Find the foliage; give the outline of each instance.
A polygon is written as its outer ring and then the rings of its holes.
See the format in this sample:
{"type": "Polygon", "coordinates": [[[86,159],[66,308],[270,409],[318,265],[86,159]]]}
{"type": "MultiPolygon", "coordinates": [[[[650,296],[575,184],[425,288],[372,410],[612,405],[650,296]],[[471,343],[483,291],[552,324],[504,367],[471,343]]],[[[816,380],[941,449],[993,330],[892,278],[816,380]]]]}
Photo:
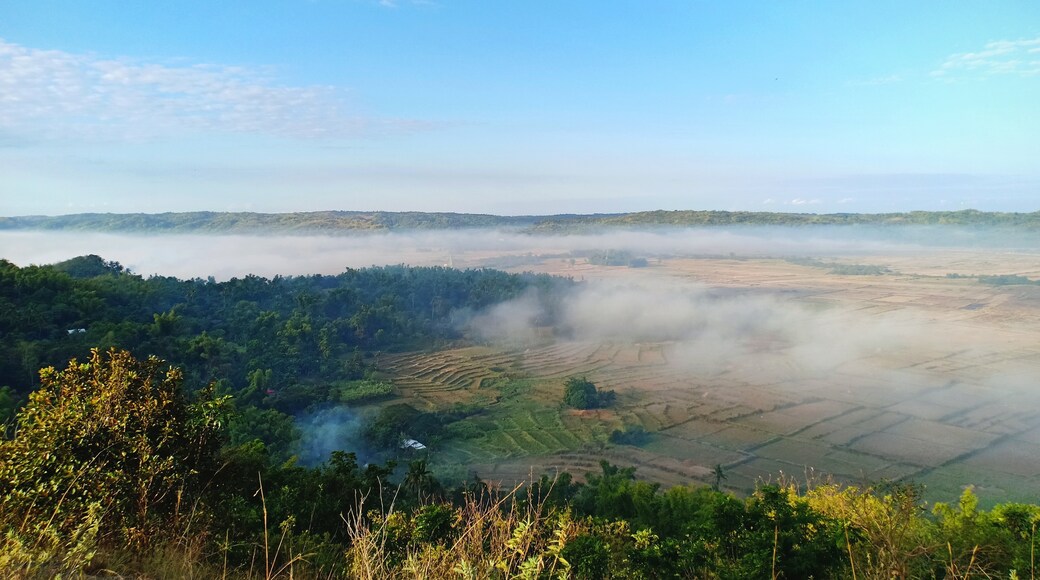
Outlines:
{"type": "Polygon", "coordinates": [[[647,267],[649,264],[647,259],[643,257],[637,257],[627,250],[602,250],[604,251],[580,252],[576,252],[572,255],[585,256],[589,264],[609,266],[627,266],[633,268],[640,268],[647,267]]]}
{"type": "Polygon", "coordinates": [[[856,276],[873,276],[887,274],[893,272],[889,268],[877,265],[853,264],[835,264],[830,269],[830,274],[856,276]]]}
{"type": "MultiPolygon", "coordinates": [[[[983,512],[969,489],[955,506],[937,504],[931,515],[922,509],[917,487],[890,483],[867,489],[826,484],[801,494],[791,486],[764,486],[744,500],[702,486],[669,488],[637,479],[635,469],[603,463],[580,484],[564,473],[504,493],[475,480],[455,490],[442,489],[424,459],[412,459],[394,484],[395,464],[360,466],[353,453],[334,452],[328,462],[313,469],[274,460],[259,438],[224,448],[218,462],[215,454],[227,401],[212,396],[190,404],[179,394],[180,377],[174,368],[163,372],[159,360],[136,361],[123,351],[96,352],[87,365],[73,361],[64,372],[45,368],[43,385],[20,415],[18,436],[0,446],[0,482],[4,487],[0,572],[8,576],[45,576],[105,569],[136,576],[179,577],[227,575],[246,578],[297,577],[358,578],[464,577],[469,578],[762,578],[1008,577],[1014,570],[1032,572],[1040,505],[1005,504],[983,512]],[[211,516],[187,518],[179,509],[189,503],[211,516]],[[205,492],[198,486],[219,462],[220,473],[205,492]]],[[[380,414],[387,425],[414,425],[424,413],[406,405],[389,405],[380,414]]],[[[440,423],[456,416],[425,418],[440,423]]]]}
{"type": "Polygon", "coordinates": [[[71,361],[65,370],[42,369],[41,385],[18,416],[15,438],[0,442],[0,496],[4,523],[26,537],[53,535],[81,538],[86,533],[99,539],[146,546],[153,532],[189,514],[218,467],[216,460],[226,415],[226,398],[215,397],[210,389],[203,392],[191,403],[180,393],[181,373],[176,369],[162,370],[162,362],[154,357],[140,362],[125,351],[110,350],[104,353],[94,349],[88,362],[71,361]]]}
{"type": "Polygon", "coordinates": [[[369,443],[386,448],[392,449],[398,447],[407,434],[414,438],[422,436],[423,432],[432,428],[429,420],[421,420],[424,414],[408,404],[400,403],[383,407],[379,412],[366,426],[363,435],[369,443]]]}
{"type": "Polygon", "coordinates": [[[570,377],[565,381],[564,402],[567,406],[577,409],[592,409],[610,406],[614,401],[617,394],[613,391],[599,391],[596,386],[584,377],[570,377]]]}
{"type": "Polygon", "coordinates": [[[639,446],[645,444],[650,440],[650,434],[640,425],[629,425],[620,430],[616,429],[609,434],[609,441],[613,444],[639,446]]]}
{"type": "Polygon", "coordinates": [[[221,282],[158,277],[142,278],[94,255],[51,266],[20,267],[0,259],[0,333],[9,347],[0,351],[0,385],[11,386],[17,399],[37,386],[36,370],[88,355],[90,347],[123,347],[140,356],[155,355],[183,368],[187,390],[198,390],[216,379],[244,405],[274,408],[291,415],[339,401],[344,394],[352,403],[369,402],[382,387],[357,388],[358,400],[343,389],[350,381],[365,380],[371,351],[455,338],[458,332],[449,319],[453,310],[479,310],[534,288],[546,299],[568,282],[546,276],[506,274],[498,271],[395,267],[348,270],[339,275],[265,279],[253,275],[221,282]]]}
{"type": "Polygon", "coordinates": [[[107,261],[95,254],[81,256],[57,263],[52,266],[55,270],[66,273],[74,278],[89,278],[98,276],[123,274],[128,272],[119,262],[113,261],[107,261]]]}
{"type": "Polygon", "coordinates": [[[1032,280],[1027,277],[1018,275],[1012,275],[982,275],[978,276],[978,280],[982,283],[992,285],[1002,286],[1007,285],[1033,285],[1040,284],[1040,281],[1036,281],[1032,280]]]}
{"type": "Polygon", "coordinates": [[[570,566],[574,574],[580,578],[605,578],[609,570],[609,562],[610,556],[609,547],[602,537],[598,535],[585,533],[577,536],[567,543],[561,554],[564,559],[570,566]]]}
{"type": "Polygon", "coordinates": [[[386,398],[392,395],[394,391],[391,383],[383,381],[365,380],[356,380],[354,381],[344,381],[338,382],[333,385],[338,392],[336,397],[340,403],[347,404],[355,404],[365,402],[369,402],[386,398]]]}
{"type": "Polygon", "coordinates": [[[874,276],[894,273],[891,269],[887,267],[878,265],[854,264],[843,264],[835,262],[828,262],[814,258],[803,257],[799,258],[787,258],[787,262],[799,265],[827,269],[829,274],[852,276],[870,275],[874,276]]]}
{"type": "Polygon", "coordinates": [[[371,513],[369,519],[358,515],[347,520],[351,546],[347,553],[348,577],[365,579],[428,578],[566,578],[571,567],[562,555],[570,540],[580,532],[580,524],[572,519],[566,511],[555,510],[517,496],[515,490],[502,494],[486,489],[466,497],[457,505],[431,504],[412,512],[371,513]]]}
{"type": "Polygon", "coordinates": [[[247,405],[237,409],[229,422],[228,436],[230,444],[234,446],[244,445],[253,441],[260,441],[267,450],[274,450],[274,460],[285,461],[297,453],[296,447],[301,434],[292,417],[275,409],[247,405]]]}
{"type": "Polygon", "coordinates": [[[987,513],[978,509],[978,499],[969,486],[964,491],[956,505],[937,503],[932,510],[936,520],[937,543],[946,548],[944,567],[947,574],[964,576],[971,575],[1007,577],[1013,569],[1035,575],[1036,528],[1040,520],[1040,507],[1020,504],[1004,504],[987,513]]]}
{"type": "Polygon", "coordinates": [[[7,386],[0,386],[0,425],[5,425],[14,418],[18,405],[16,396],[13,389],[7,386]]]}

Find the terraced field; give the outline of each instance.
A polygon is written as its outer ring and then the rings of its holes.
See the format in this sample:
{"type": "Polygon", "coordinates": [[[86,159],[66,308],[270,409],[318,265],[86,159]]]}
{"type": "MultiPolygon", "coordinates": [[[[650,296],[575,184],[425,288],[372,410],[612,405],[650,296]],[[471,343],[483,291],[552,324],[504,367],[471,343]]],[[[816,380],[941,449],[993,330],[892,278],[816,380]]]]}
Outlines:
{"type": "MultiPolygon", "coordinates": [[[[600,459],[638,467],[641,475],[668,484],[710,481],[712,467],[722,464],[732,490],[747,491],[762,479],[810,474],[860,482],[909,479],[925,484],[932,499],[952,499],[964,484],[975,484],[984,501],[1035,500],[1040,488],[1040,362],[1040,287],[990,287],[975,281],[905,273],[880,276],[838,276],[777,260],[681,260],[665,261],[638,275],[683,280],[715,288],[756,289],[794,304],[851,314],[850,320],[882,320],[890,314],[913,314],[912,323],[892,330],[895,336],[908,336],[909,347],[867,350],[859,356],[816,367],[792,343],[765,338],[715,364],[699,366],[684,359],[690,354],[677,343],[547,339],[524,347],[485,346],[383,356],[377,364],[394,378],[404,398],[431,409],[462,402],[484,405],[487,411],[469,418],[479,429],[480,437],[447,442],[441,456],[491,478],[517,479],[546,470],[565,469],[579,473],[598,468],[600,459]],[[563,380],[583,374],[600,387],[618,392],[617,404],[608,411],[576,412],[561,405],[563,380]],[[607,437],[612,430],[637,424],[653,434],[642,447],[610,445],[607,437]]],[[[583,269],[583,276],[613,278],[634,276],[632,268],[583,269]]],[[[960,269],[986,269],[963,252],[952,257],[960,269]]],[[[930,255],[921,270],[941,271],[940,259],[930,255]]],[[[916,262],[900,255],[897,266],[906,273],[916,262]]],[[[556,274],[552,261],[544,269],[556,274]]]]}

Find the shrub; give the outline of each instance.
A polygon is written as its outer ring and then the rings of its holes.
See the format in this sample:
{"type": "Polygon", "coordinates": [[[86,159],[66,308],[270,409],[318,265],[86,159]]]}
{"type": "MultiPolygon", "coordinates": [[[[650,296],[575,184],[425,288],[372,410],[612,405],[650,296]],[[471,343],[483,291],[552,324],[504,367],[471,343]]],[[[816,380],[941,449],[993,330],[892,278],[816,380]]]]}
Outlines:
{"type": "Polygon", "coordinates": [[[369,380],[340,381],[333,385],[338,391],[338,398],[340,403],[355,405],[388,398],[393,395],[393,385],[387,382],[369,380]]]}
{"type": "Polygon", "coordinates": [[[100,518],[97,531],[98,540],[119,539],[129,544],[145,544],[175,522],[179,514],[190,510],[211,473],[215,471],[227,399],[214,397],[212,389],[205,389],[194,403],[184,399],[180,389],[182,377],[178,368],[162,369],[163,362],[154,357],[139,362],[128,352],[114,349],[101,354],[96,348],[86,364],[72,360],[64,371],[49,367],[40,371],[41,385],[18,415],[15,438],[0,443],[0,512],[7,527],[37,536],[48,534],[71,537],[87,522],[100,518]]]}
{"type": "Polygon", "coordinates": [[[599,391],[596,386],[584,377],[571,377],[565,382],[564,399],[565,404],[576,409],[589,409],[606,407],[614,402],[616,395],[614,391],[599,391]]]}
{"type": "Polygon", "coordinates": [[[985,275],[977,277],[981,283],[1000,286],[1007,285],[1025,285],[1036,284],[1038,283],[1026,277],[1018,275],[985,275]]]}
{"type": "Polygon", "coordinates": [[[650,434],[640,425],[627,426],[622,430],[614,429],[609,436],[609,441],[614,444],[623,445],[641,446],[650,440],[650,434]]]}
{"type": "Polygon", "coordinates": [[[570,564],[571,570],[579,578],[603,578],[607,576],[609,559],[608,547],[601,537],[588,534],[582,534],[570,541],[561,552],[561,556],[570,564]]]}

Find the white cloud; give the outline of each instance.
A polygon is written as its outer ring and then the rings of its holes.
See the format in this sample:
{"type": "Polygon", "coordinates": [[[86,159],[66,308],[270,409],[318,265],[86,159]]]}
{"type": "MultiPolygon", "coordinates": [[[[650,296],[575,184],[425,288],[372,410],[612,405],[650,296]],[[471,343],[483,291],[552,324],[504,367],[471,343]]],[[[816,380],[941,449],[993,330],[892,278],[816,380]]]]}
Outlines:
{"type": "Polygon", "coordinates": [[[812,199],[796,198],[785,202],[784,203],[788,205],[813,205],[821,203],[821,200],[816,198],[812,199]]]}
{"type": "Polygon", "coordinates": [[[1033,76],[1040,75],[1040,37],[1032,39],[1016,40],[1003,40],[987,43],[981,51],[955,54],[948,57],[938,69],[931,72],[932,76],[948,78],[958,75],[976,74],[987,75],[1006,74],[1004,75],[1033,76]]]}
{"type": "Polygon", "coordinates": [[[335,138],[383,131],[422,128],[428,124],[406,120],[367,118],[345,111],[337,89],[325,86],[283,86],[258,71],[237,67],[202,64],[175,66],[25,47],[0,39],[0,132],[31,136],[37,139],[143,139],[188,132],[253,133],[305,139],[335,138]]]}

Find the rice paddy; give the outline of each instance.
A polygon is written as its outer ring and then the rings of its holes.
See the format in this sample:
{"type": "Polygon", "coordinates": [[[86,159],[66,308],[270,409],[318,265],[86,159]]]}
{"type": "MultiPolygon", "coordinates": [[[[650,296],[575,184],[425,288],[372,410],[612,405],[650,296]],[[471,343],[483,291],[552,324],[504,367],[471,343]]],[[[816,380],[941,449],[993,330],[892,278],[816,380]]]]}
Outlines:
{"type": "MultiPolygon", "coordinates": [[[[755,348],[704,368],[684,359],[684,351],[671,342],[592,341],[545,337],[533,344],[469,346],[438,351],[380,355],[378,367],[393,379],[402,398],[431,410],[461,403],[482,405],[482,412],[466,419],[478,436],[447,440],[437,460],[460,465],[485,477],[509,480],[559,468],[579,473],[598,468],[599,460],[638,467],[640,475],[666,484],[711,483],[713,466],[722,464],[730,490],[747,492],[758,481],[785,475],[832,477],[845,481],[912,480],[924,483],[935,499],[949,499],[964,485],[976,484],[984,501],[1034,500],[1040,489],[1040,460],[1035,452],[1040,430],[1040,288],[998,287],[936,275],[942,268],[942,256],[928,255],[917,261],[901,254],[888,262],[882,257],[871,258],[899,272],[880,276],[837,276],[780,260],[672,259],[642,269],[578,266],[583,277],[623,279],[639,275],[728,289],[753,288],[806,307],[836,310],[867,319],[901,313],[913,313],[917,335],[926,337],[909,348],[866,352],[863,356],[807,370],[794,345],[762,339],[755,348]],[[617,391],[617,404],[606,410],[579,412],[562,406],[563,380],[584,374],[600,388],[617,391]],[[608,444],[610,431],[638,425],[653,435],[642,447],[608,444]]],[[[999,266],[959,251],[950,258],[963,271],[983,272],[999,266]]],[[[571,275],[576,268],[562,260],[547,260],[540,270],[571,275]]]]}

